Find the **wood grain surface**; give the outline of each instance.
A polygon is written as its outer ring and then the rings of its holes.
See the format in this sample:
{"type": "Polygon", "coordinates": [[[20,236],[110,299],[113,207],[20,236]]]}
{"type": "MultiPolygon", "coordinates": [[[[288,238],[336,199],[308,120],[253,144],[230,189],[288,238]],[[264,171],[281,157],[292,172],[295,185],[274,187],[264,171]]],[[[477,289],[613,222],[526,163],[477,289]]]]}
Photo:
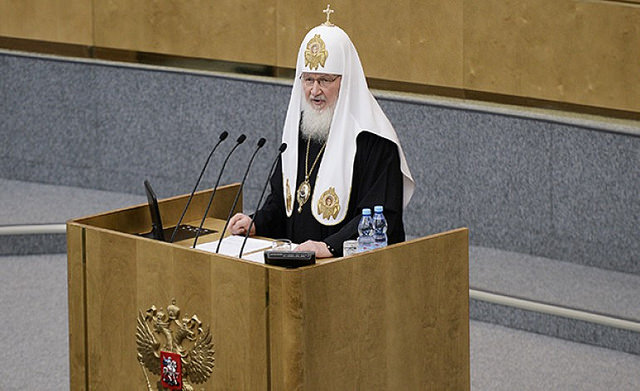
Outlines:
{"type": "MultiPolygon", "coordinates": [[[[640,56],[640,2],[634,1],[574,0],[489,0],[480,2],[471,0],[435,1],[400,0],[393,2],[375,1],[337,0],[331,4],[335,11],[331,20],[348,33],[358,50],[367,76],[375,79],[467,91],[634,112],[640,112],[640,74],[637,70],[640,56]]],[[[104,48],[280,67],[293,69],[301,41],[308,30],[324,21],[325,3],[314,1],[301,5],[290,0],[279,0],[239,2],[228,0],[213,1],[197,0],[186,2],[176,0],[150,1],[123,0],[97,1],[61,1],[0,0],[0,36],[95,46],[104,48]]]]}
{"type": "MultiPolygon", "coordinates": [[[[69,221],[69,308],[71,385],[73,390],[144,389],[146,382],[141,365],[137,362],[136,318],[152,306],[164,309],[175,300],[183,318],[196,314],[213,336],[216,364],[211,378],[196,389],[209,390],[299,390],[376,389],[469,390],[468,229],[460,229],[390,246],[386,248],[344,258],[329,259],[301,269],[283,269],[189,248],[188,243],[167,243],[132,235],[133,227],[144,229],[147,223],[136,220],[143,217],[146,204],[69,221]]],[[[167,225],[175,224],[187,197],[182,196],[159,201],[167,225]]],[[[221,200],[214,215],[226,215],[237,184],[217,190],[221,200]]],[[[211,217],[207,226],[219,228],[225,221],[211,217]]],[[[199,203],[211,193],[206,191],[196,195],[199,203]]],[[[157,377],[147,372],[153,384],[157,377]]]]}

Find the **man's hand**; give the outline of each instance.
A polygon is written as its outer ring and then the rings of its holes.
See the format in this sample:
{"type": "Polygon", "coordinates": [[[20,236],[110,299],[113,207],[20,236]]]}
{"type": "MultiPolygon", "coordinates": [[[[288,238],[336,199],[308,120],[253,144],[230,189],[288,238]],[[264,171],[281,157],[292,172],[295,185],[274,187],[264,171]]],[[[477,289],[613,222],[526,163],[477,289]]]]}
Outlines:
{"type": "MultiPolygon", "coordinates": [[[[233,235],[245,235],[249,226],[251,222],[251,218],[246,215],[241,213],[237,213],[230,219],[228,227],[230,231],[233,235]]],[[[255,224],[251,227],[250,237],[251,236],[255,235],[256,231],[255,224]]]]}
{"type": "Polygon", "coordinates": [[[333,254],[329,250],[326,243],[322,242],[308,240],[296,247],[295,251],[314,251],[317,258],[324,258],[333,257],[333,254]]]}

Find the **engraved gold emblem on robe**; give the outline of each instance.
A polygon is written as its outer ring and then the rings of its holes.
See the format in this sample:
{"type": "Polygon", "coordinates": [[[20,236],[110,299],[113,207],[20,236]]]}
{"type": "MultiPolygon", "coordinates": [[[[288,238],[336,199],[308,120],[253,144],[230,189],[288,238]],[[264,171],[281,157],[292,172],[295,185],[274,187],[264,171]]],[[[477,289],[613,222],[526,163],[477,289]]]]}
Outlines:
{"type": "Polygon", "coordinates": [[[289,181],[289,179],[286,179],[286,207],[288,212],[292,210],[292,196],[289,181]]]}
{"type": "Polygon", "coordinates": [[[336,219],[339,211],[340,211],[340,206],[339,199],[337,195],[334,187],[331,187],[323,193],[318,201],[318,213],[325,219],[331,218],[336,219]]]}

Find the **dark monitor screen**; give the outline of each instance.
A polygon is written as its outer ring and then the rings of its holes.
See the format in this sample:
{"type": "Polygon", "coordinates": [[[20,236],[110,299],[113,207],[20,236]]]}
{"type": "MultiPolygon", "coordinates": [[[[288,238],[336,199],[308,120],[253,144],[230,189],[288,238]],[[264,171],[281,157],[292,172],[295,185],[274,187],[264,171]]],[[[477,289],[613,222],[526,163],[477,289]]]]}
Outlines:
{"type": "MultiPolygon", "coordinates": [[[[162,222],[158,203],[156,195],[147,179],[144,183],[151,218],[152,228],[150,232],[141,234],[142,236],[162,241],[167,241],[171,239],[175,226],[165,228],[162,222]]],[[[186,224],[181,224],[176,231],[174,240],[176,242],[196,237],[196,232],[200,231],[200,235],[206,235],[217,232],[216,230],[196,227],[186,224]]]]}
{"type": "Polygon", "coordinates": [[[165,241],[163,227],[158,204],[156,195],[147,179],[144,182],[150,213],[152,225],[152,229],[149,236],[154,239],[158,240],[165,241]]]}

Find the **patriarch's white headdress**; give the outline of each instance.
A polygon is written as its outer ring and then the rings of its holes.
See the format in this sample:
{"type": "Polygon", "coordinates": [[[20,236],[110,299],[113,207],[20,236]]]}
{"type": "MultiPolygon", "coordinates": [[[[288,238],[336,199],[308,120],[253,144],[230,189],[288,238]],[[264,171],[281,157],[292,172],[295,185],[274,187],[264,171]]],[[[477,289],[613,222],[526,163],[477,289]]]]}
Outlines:
{"type": "Polygon", "coordinates": [[[296,208],[294,206],[298,156],[298,130],[301,112],[301,101],[304,97],[300,77],[302,73],[324,73],[341,75],[341,84],[324,156],[319,166],[310,204],[315,218],[324,225],[334,225],[340,223],[345,217],[349,201],[353,172],[353,165],[356,149],[356,136],[363,131],[368,131],[393,142],[397,145],[400,157],[401,170],[403,174],[404,206],[408,204],[415,186],[395,130],[369,90],[358,54],[348,35],[337,26],[320,25],[309,31],[301,44],[297,59],[296,74],[283,131],[283,139],[290,147],[282,155],[284,197],[287,216],[291,215],[296,208]]]}

